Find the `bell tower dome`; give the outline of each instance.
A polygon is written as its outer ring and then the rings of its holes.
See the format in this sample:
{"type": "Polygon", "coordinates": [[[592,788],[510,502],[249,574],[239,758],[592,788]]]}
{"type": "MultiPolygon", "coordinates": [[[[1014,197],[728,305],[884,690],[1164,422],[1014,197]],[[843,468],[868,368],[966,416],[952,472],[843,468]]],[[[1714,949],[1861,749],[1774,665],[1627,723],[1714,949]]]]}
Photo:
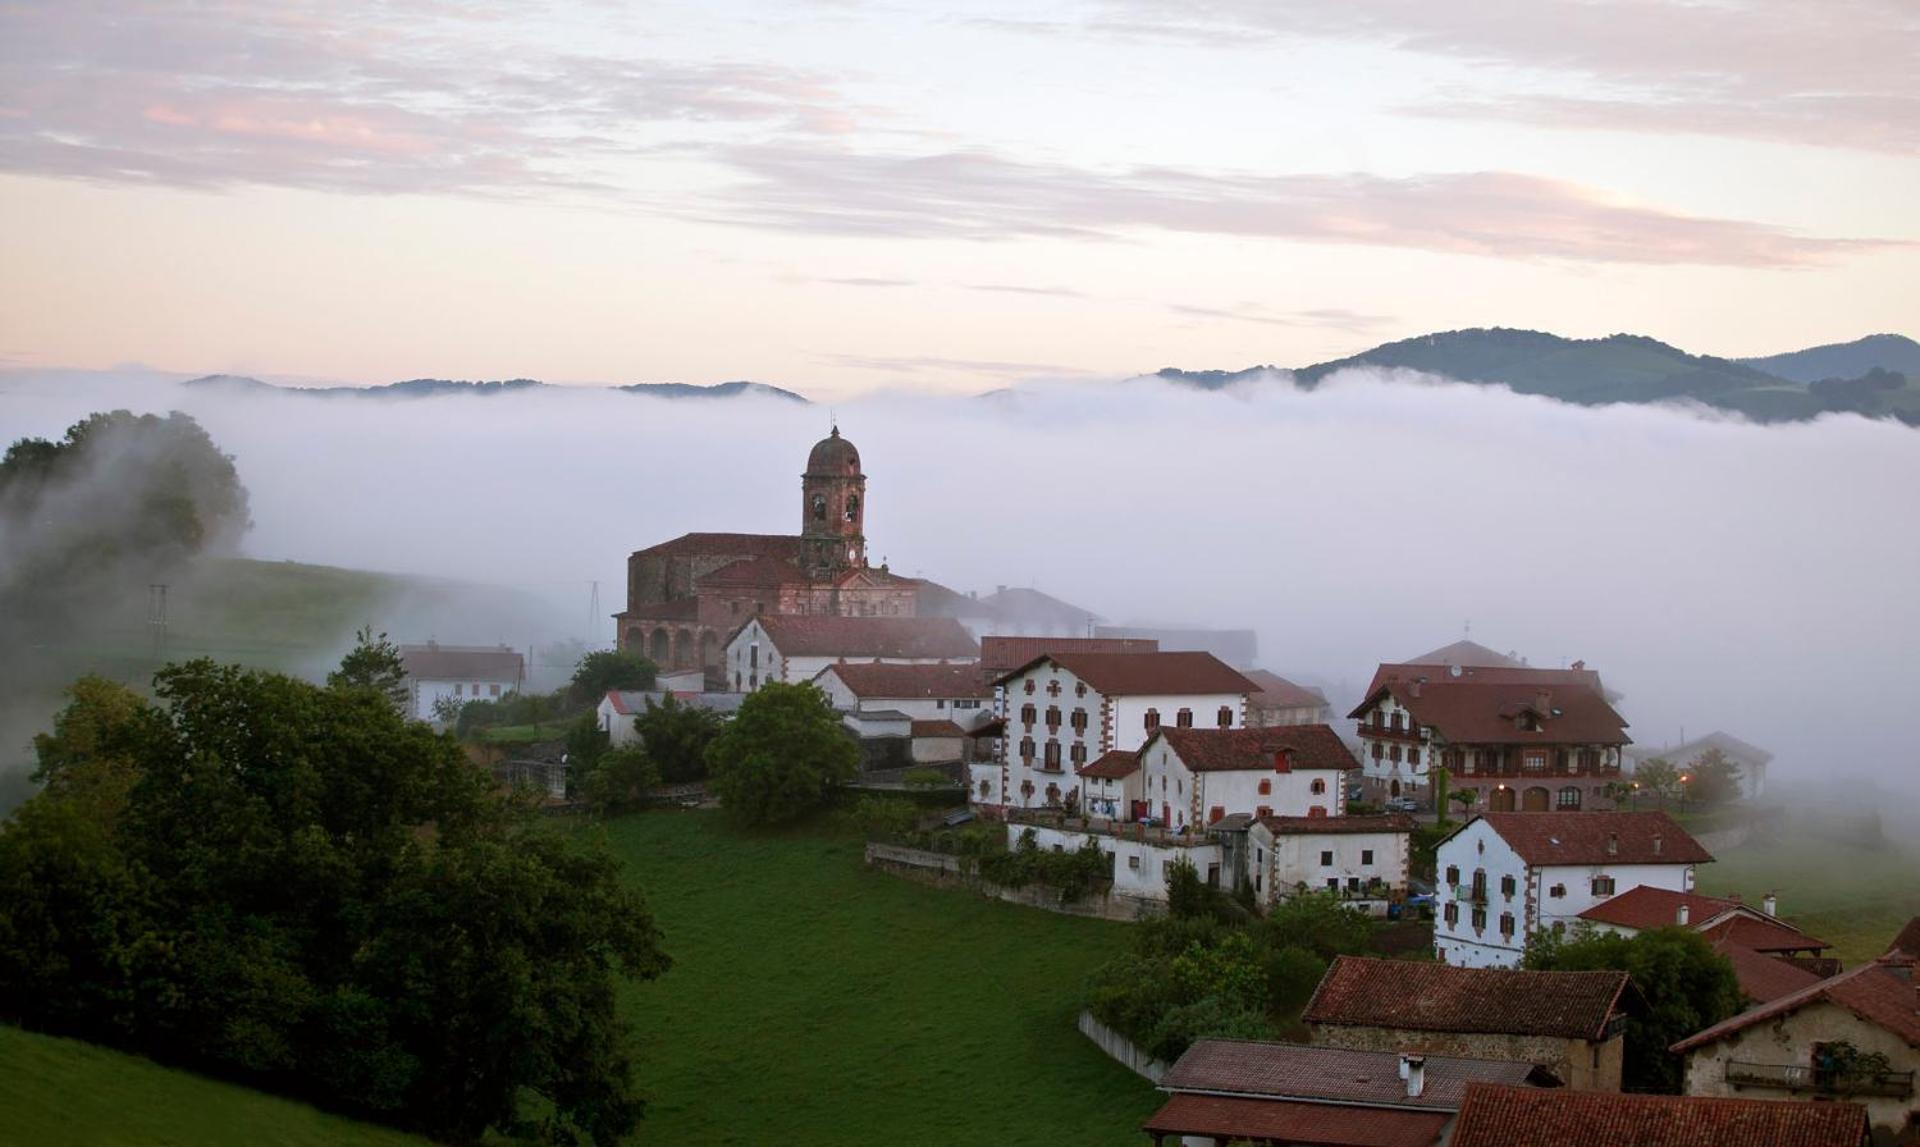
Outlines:
{"type": "Polygon", "coordinates": [[[826,578],[867,566],[863,528],[865,476],[861,473],[858,449],[841,436],[836,424],[828,437],[813,446],[803,477],[803,523],[802,534],[804,561],[808,573],[815,578],[826,578]]]}

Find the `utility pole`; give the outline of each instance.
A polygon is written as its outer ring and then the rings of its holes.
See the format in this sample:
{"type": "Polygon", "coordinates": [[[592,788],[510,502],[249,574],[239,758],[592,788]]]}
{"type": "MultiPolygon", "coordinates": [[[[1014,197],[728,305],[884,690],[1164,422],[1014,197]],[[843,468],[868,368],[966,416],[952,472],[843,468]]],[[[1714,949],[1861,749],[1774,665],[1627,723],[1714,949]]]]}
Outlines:
{"type": "Polygon", "coordinates": [[[598,579],[589,582],[591,588],[588,626],[586,635],[590,641],[600,621],[599,615],[600,611],[599,584],[598,579]]]}
{"type": "Polygon", "coordinates": [[[152,644],[152,652],[155,660],[164,660],[167,640],[167,595],[168,585],[164,583],[149,584],[149,608],[148,623],[152,644]]]}

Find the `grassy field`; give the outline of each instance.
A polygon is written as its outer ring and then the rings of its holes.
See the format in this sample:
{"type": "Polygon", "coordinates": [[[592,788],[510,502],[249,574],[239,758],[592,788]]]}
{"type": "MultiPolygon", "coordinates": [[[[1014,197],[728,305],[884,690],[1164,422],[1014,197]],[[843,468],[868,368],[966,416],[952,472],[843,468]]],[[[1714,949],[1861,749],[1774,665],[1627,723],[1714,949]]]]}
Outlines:
{"type": "Polygon", "coordinates": [[[1080,983],[1123,944],[1126,925],[1065,917],[908,882],[864,868],[859,841],[806,834],[748,835],[731,831],[715,813],[662,812],[624,818],[607,827],[611,843],[648,894],[677,966],[661,980],[634,988],[626,1000],[644,1040],[639,1073],[654,1097],[638,1140],[658,1143],[1089,1144],[1139,1141],[1138,1125],[1160,1102],[1152,1086],[1105,1057],[1074,1028],[1080,983]]]}
{"type": "Polygon", "coordinates": [[[269,1145],[283,1147],[428,1147],[425,1140],[328,1114],[302,1104],[155,1065],[149,1061],[80,1042],[29,1033],[0,1024],[0,1142],[47,1147],[207,1147],[269,1145]]]}
{"type": "Polygon", "coordinates": [[[1920,851],[1898,839],[1878,839],[1876,832],[1850,831],[1848,826],[1801,819],[1778,831],[1717,854],[1716,863],[1699,866],[1700,891],[1717,896],[1737,892],[1756,905],[1769,890],[1778,894],[1780,915],[1835,946],[1833,953],[1849,967],[1882,954],[1901,926],[1920,912],[1920,851]]]}

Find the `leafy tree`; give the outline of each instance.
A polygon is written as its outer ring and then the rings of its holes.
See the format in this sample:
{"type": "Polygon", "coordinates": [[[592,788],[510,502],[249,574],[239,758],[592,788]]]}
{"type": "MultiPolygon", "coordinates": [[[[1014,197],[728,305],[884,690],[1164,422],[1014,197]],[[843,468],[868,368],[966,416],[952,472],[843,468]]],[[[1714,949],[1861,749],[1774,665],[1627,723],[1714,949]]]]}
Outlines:
{"type": "Polygon", "coordinates": [[[570,774],[582,777],[593,769],[602,755],[610,748],[610,736],[599,727],[597,714],[591,710],[582,713],[569,725],[565,739],[566,757],[570,774]]]}
{"type": "Polygon", "coordinates": [[[657,669],[654,663],[637,654],[625,651],[595,651],[584,656],[576,667],[569,688],[569,699],[576,704],[597,704],[606,692],[613,690],[632,691],[652,690],[656,685],[657,669]]]}
{"type": "Polygon", "coordinates": [[[1327,961],[1338,955],[1361,954],[1369,949],[1376,926],[1374,919],[1363,912],[1346,904],[1335,894],[1323,891],[1296,894],[1276,903],[1259,925],[1273,948],[1295,947],[1310,952],[1327,961]]]}
{"type": "Polygon", "coordinates": [[[328,675],[327,684],[332,689],[368,689],[382,695],[398,710],[405,712],[410,698],[406,669],[399,649],[384,632],[374,636],[369,625],[356,632],[356,644],[343,658],[338,669],[328,675]]]}
{"type": "Polygon", "coordinates": [[[1737,799],[1740,794],[1741,771],[1738,765],[1717,747],[1711,747],[1695,757],[1688,767],[1688,793],[1703,806],[1712,807],[1737,799]]]}
{"type": "Polygon", "coordinates": [[[584,781],[577,785],[595,813],[606,813],[624,810],[640,804],[649,792],[661,783],[659,766],[642,746],[624,746],[605,750],[586,773],[584,781]]]}
{"type": "Polygon", "coordinates": [[[1673,1043],[1741,1011],[1744,999],[1731,963],[1703,935],[1689,928],[1672,926],[1644,931],[1630,937],[1611,932],[1599,932],[1584,924],[1566,936],[1542,931],[1530,939],[1523,965],[1529,969],[1559,971],[1614,969],[1628,972],[1646,1005],[1644,1014],[1628,1014],[1622,1084],[1626,1090],[1677,1093],[1683,1078],[1683,1061],[1666,1050],[1673,1043]]]}
{"type": "Polygon", "coordinates": [[[475,703],[461,697],[448,694],[439,697],[434,701],[430,709],[430,714],[435,725],[442,728],[457,728],[464,711],[469,704],[475,703]]]}
{"type": "Polygon", "coordinates": [[[858,768],[859,750],[822,692],[811,684],[771,682],[744,699],[736,715],[706,751],[712,788],[726,810],[746,824],[764,824],[792,820],[819,806],[835,787],[852,779],[858,768]]]}
{"type": "Polygon", "coordinates": [[[1478,799],[1478,791],[1473,789],[1460,789],[1449,792],[1449,800],[1461,806],[1461,815],[1463,819],[1471,816],[1474,807],[1478,799]]]}
{"type": "Polygon", "coordinates": [[[1644,761],[1637,766],[1633,775],[1633,782],[1639,785],[1641,791],[1652,795],[1663,804],[1678,795],[1680,788],[1680,772],[1667,759],[1655,757],[1644,761]]]}
{"type": "Polygon", "coordinates": [[[667,966],[651,916],[610,857],[551,830],[467,762],[457,743],[401,716],[374,688],[321,688],[284,676],[196,661],[162,670],[152,705],[87,681],[38,747],[49,785],[0,828],[0,1018],[94,1039],[270,1087],[453,1140],[471,1141],[489,1128],[612,1142],[640,1116],[625,1028],[614,1003],[618,976],[655,977],[667,966]],[[541,1113],[539,1127],[520,1127],[519,1096],[541,1113]]]}
{"type": "Polygon", "coordinates": [[[663,781],[676,784],[701,780],[707,776],[706,751],[722,730],[725,719],[714,711],[682,702],[667,693],[657,703],[649,697],[644,711],[633,718],[634,726],[649,754],[658,765],[663,781]]]}

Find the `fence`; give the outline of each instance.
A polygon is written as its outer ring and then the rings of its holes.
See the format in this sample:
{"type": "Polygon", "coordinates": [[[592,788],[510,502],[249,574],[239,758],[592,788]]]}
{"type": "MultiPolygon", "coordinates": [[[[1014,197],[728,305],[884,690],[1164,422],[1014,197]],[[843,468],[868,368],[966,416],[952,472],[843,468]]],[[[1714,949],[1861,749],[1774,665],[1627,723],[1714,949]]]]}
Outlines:
{"type": "Polygon", "coordinates": [[[1170,1067],[1164,1062],[1153,1058],[1133,1044],[1126,1036],[1102,1023],[1089,1012],[1082,1011],[1078,1021],[1079,1030],[1109,1056],[1130,1070],[1156,1084],[1161,1083],[1170,1067]]]}

